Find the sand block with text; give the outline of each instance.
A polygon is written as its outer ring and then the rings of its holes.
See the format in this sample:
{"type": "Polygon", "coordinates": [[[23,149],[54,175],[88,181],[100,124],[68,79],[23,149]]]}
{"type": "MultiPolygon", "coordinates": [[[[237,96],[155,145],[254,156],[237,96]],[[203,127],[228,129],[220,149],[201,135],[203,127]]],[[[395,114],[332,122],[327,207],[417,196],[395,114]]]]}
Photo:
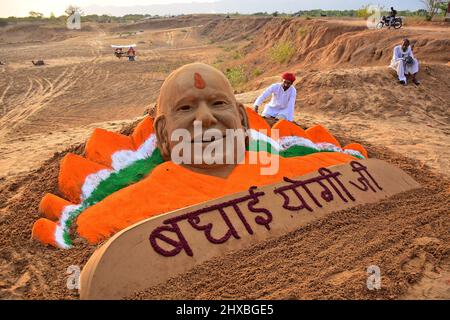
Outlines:
{"type": "Polygon", "coordinates": [[[229,252],[242,249],[271,238],[286,234],[328,214],[355,206],[376,202],[396,194],[420,187],[418,183],[403,171],[381,160],[370,159],[324,168],[300,177],[287,177],[280,183],[259,187],[251,187],[246,191],[185,208],[142,221],[118,233],[94,253],[85,266],[81,275],[80,295],[82,299],[119,299],[163,282],[174,276],[178,275],[211,258],[224,255],[229,252]]]}

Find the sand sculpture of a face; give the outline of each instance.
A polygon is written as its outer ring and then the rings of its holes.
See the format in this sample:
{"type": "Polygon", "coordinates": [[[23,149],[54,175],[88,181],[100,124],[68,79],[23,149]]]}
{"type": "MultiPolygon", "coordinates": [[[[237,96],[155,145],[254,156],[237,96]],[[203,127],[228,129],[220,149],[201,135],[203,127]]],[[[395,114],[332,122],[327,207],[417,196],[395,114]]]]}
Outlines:
{"type": "Polygon", "coordinates": [[[70,248],[73,244],[71,239],[79,237],[95,244],[140,221],[166,213],[243,191],[255,186],[261,186],[282,181],[287,176],[300,176],[321,168],[367,158],[367,153],[361,145],[353,143],[343,147],[324,127],[318,125],[305,130],[286,120],[280,120],[271,128],[261,116],[236,101],[231,85],[221,72],[205,64],[195,63],[183,67],[173,72],[163,84],[157,104],[157,116],[154,120],[148,116],[139,123],[130,136],[100,129],[96,129],[86,144],[84,156],[69,153],[61,160],[58,181],[59,192],[63,197],[46,193],[38,207],[42,217],[35,222],[32,232],[33,238],[43,243],[62,248],[70,248]],[[181,130],[188,134],[189,158],[179,163],[173,158],[181,142],[172,136],[181,130]],[[270,174],[262,174],[263,163],[259,157],[273,152],[279,160],[278,170],[270,174]],[[224,149],[216,150],[222,160],[211,164],[204,156],[204,152],[217,142],[224,149]],[[215,140],[205,134],[212,129],[219,133],[215,140]],[[242,146],[242,136],[232,134],[240,130],[247,135],[242,146]],[[224,143],[224,137],[228,138],[231,130],[232,144],[224,143]],[[195,161],[200,154],[202,162],[195,161]],[[254,154],[256,162],[249,161],[254,154]],[[260,146],[270,145],[261,151],[260,146]],[[272,131],[279,131],[273,136],[272,131]]]}
{"type": "MultiPolygon", "coordinates": [[[[175,160],[172,153],[180,141],[174,138],[174,134],[181,129],[188,133],[190,154],[181,164],[195,171],[200,171],[211,174],[220,174],[221,170],[231,169],[234,165],[242,160],[244,146],[238,135],[230,137],[233,133],[243,133],[248,127],[247,115],[244,106],[236,101],[233,90],[226,77],[219,71],[207,65],[199,63],[195,63],[184,66],[172,73],[163,84],[157,104],[157,117],[155,121],[155,129],[158,140],[158,145],[165,160],[175,160]],[[216,146],[215,151],[222,154],[214,156],[221,160],[212,163],[203,157],[206,148],[216,146]],[[226,143],[227,135],[234,140],[227,141],[233,143],[226,143]]],[[[183,151],[180,147],[179,155],[184,156],[183,151]]]]}

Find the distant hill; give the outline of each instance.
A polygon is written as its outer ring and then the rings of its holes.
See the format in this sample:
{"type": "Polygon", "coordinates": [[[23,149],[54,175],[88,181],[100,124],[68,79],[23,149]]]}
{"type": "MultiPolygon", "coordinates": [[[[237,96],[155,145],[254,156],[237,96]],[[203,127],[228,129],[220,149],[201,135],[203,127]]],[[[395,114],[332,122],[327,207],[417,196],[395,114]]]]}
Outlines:
{"type": "MultiPolygon", "coordinates": [[[[107,14],[117,16],[122,16],[126,14],[132,14],[173,15],[197,13],[228,13],[237,12],[246,14],[260,12],[267,12],[271,13],[277,11],[279,12],[292,13],[302,10],[322,9],[327,10],[347,10],[360,8],[370,2],[366,0],[348,0],[344,1],[328,0],[317,0],[313,1],[307,0],[248,0],[244,1],[240,0],[222,0],[213,2],[204,2],[161,4],[141,6],[103,6],[93,5],[82,8],[86,14],[107,14]]],[[[386,0],[377,0],[372,2],[388,8],[393,5],[396,9],[405,10],[415,10],[419,9],[423,6],[419,0],[398,0],[394,1],[386,0]]]]}

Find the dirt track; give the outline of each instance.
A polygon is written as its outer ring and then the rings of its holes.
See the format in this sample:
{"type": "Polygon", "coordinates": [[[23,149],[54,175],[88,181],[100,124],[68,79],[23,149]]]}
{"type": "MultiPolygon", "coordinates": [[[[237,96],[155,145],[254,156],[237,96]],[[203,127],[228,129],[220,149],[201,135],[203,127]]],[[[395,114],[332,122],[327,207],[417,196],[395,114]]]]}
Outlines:
{"type": "Polygon", "coordinates": [[[213,63],[208,55],[212,55],[219,49],[201,47],[201,42],[191,28],[149,31],[132,36],[120,36],[119,32],[107,32],[92,26],[93,31],[86,32],[59,42],[50,42],[40,45],[24,43],[20,45],[20,49],[11,50],[5,45],[0,45],[0,54],[7,62],[7,66],[1,66],[0,93],[1,108],[0,127],[0,151],[7,156],[0,159],[0,177],[12,176],[35,168],[56,151],[60,151],[69,145],[86,139],[94,127],[117,129],[117,125],[142,115],[155,100],[164,77],[173,69],[186,63],[199,60],[213,63]],[[132,42],[138,44],[138,61],[130,63],[124,58],[120,60],[113,56],[110,44],[126,44],[132,42]],[[48,65],[41,67],[34,67],[30,61],[43,58],[48,65]]]}
{"type": "MultiPolygon", "coordinates": [[[[28,29],[20,29],[15,37],[0,33],[9,43],[0,43],[0,58],[8,64],[0,67],[0,180],[5,187],[0,191],[0,298],[77,298],[65,286],[67,266],[83,265],[94,249],[81,246],[66,252],[42,247],[29,239],[32,223],[38,218],[37,206],[44,192],[56,192],[58,161],[66,147],[84,142],[95,127],[117,130],[131,123],[153,104],[164,77],[179,65],[194,61],[210,63],[224,69],[241,64],[261,69],[263,74],[256,76],[249,75],[249,81],[238,90],[247,92],[237,97],[240,101],[251,104],[261,89],[278,78],[278,74],[287,69],[299,72],[296,120],[306,126],[321,122],[334,133],[369,146],[371,156],[392,162],[409,172],[424,185],[423,189],[398,196],[376,205],[341,212],[286,236],[204,264],[187,274],[138,295],[134,298],[420,298],[450,298],[448,288],[441,286],[449,277],[449,205],[448,201],[450,161],[450,54],[450,38],[446,26],[412,26],[398,32],[375,32],[361,29],[360,23],[340,21],[322,22],[296,20],[290,23],[282,23],[280,19],[236,21],[211,20],[215,23],[182,21],[122,26],[88,25],[84,32],[42,31],[33,33],[33,39],[25,36],[28,29]],[[422,62],[421,87],[395,85],[395,77],[386,67],[392,45],[405,36],[417,40],[417,56],[422,62]],[[292,40],[298,49],[289,63],[273,64],[265,53],[276,41],[292,40]],[[364,289],[365,269],[369,264],[381,264],[383,275],[383,290],[375,294],[364,289]],[[113,57],[110,44],[138,44],[138,57],[135,63],[113,57]],[[33,67],[30,60],[45,59],[47,66],[33,67]],[[307,26],[311,36],[296,32],[301,26],[307,26]],[[339,61],[345,55],[349,61],[339,61]]],[[[81,154],[83,147],[72,148],[81,154]]]]}

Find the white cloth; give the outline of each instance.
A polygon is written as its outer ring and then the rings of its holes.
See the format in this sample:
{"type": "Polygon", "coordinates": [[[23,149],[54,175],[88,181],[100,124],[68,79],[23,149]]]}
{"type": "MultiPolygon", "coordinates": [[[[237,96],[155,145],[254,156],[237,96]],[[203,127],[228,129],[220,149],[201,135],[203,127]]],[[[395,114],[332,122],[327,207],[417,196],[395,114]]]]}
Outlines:
{"type": "Polygon", "coordinates": [[[254,104],[254,106],[261,106],[265,99],[272,95],[270,102],[266,105],[263,111],[262,115],[265,116],[277,117],[278,116],[287,119],[285,120],[293,121],[294,117],[294,110],[297,92],[294,86],[290,86],[285,92],[281,83],[276,83],[268,87],[257,99],[254,104]]]}
{"type": "Polygon", "coordinates": [[[412,46],[408,46],[407,50],[403,52],[402,46],[398,44],[394,49],[390,67],[397,71],[398,77],[400,81],[407,81],[406,74],[416,74],[419,70],[419,62],[414,56],[411,47],[412,46]],[[408,56],[413,57],[414,63],[409,65],[403,60],[408,56]]]}

